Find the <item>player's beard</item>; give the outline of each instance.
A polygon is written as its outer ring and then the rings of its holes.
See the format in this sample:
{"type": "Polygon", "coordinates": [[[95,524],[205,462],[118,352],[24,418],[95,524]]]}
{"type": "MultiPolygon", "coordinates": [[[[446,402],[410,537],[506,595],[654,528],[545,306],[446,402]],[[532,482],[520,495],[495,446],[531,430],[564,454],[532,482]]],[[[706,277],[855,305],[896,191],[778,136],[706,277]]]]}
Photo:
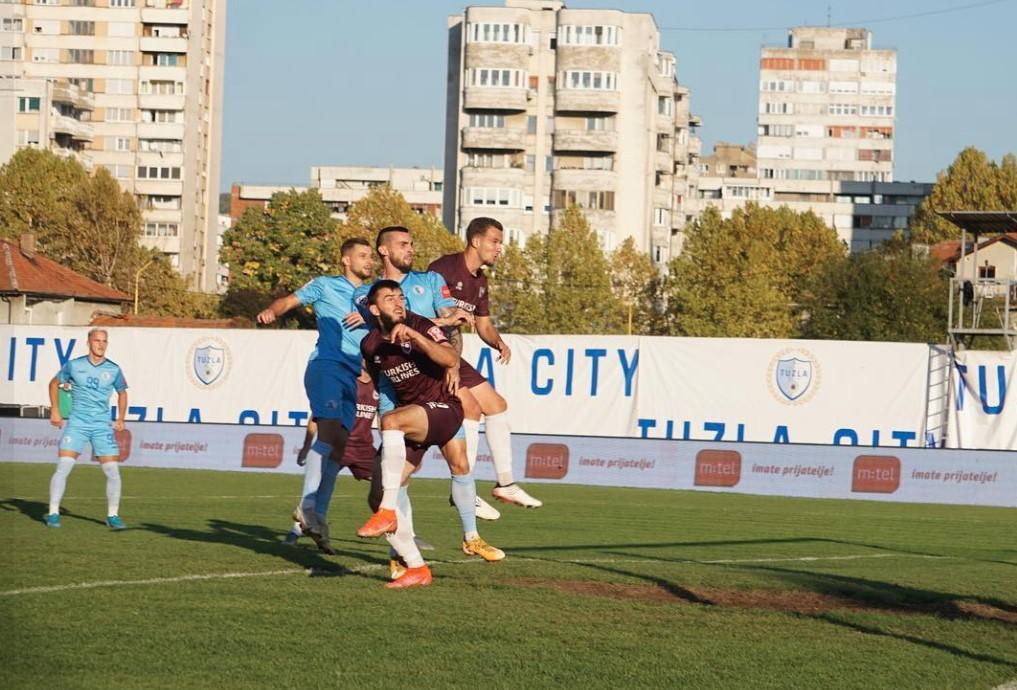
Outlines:
{"type": "Polygon", "coordinates": [[[405,255],[398,258],[390,257],[390,261],[393,266],[404,273],[409,273],[412,269],[412,257],[405,255]]]}
{"type": "Polygon", "coordinates": [[[385,333],[390,333],[394,327],[396,325],[405,321],[405,311],[401,316],[384,314],[384,313],[379,314],[379,318],[383,329],[385,333]]]}

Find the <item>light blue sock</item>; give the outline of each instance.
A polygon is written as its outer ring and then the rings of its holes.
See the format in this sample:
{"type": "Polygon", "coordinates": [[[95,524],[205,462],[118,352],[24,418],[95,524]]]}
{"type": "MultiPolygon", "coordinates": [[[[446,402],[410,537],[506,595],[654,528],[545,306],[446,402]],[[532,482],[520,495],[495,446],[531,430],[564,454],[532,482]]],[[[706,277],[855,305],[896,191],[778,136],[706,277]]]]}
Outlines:
{"type": "Polygon", "coordinates": [[[452,476],[452,498],[459,513],[465,535],[469,536],[477,534],[476,511],[476,486],[472,473],[452,476]]]}
{"type": "Polygon", "coordinates": [[[301,507],[306,510],[314,508],[316,493],[321,481],[321,473],[322,457],[312,446],[307,455],[304,468],[304,478],[303,487],[301,495],[301,507]]]}
{"type": "Polygon", "coordinates": [[[322,460],[321,478],[314,497],[315,512],[322,520],[326,519],[331,499],[340,469],[338,464],[329,459],[332,452],[332,446],[325,443],[316,442],[312,448],[321,454],[322,460]]]}

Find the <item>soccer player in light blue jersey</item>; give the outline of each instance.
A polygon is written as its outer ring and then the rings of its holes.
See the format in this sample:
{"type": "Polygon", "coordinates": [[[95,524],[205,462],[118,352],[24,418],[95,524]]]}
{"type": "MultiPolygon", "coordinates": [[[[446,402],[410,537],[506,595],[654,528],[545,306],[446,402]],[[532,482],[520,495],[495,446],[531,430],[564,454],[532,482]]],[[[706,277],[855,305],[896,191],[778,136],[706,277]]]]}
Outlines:
{"type": "Polygon", "coordinates": [[[121,480],[119,472],[119,449],[115,440],[114,431],[123,431],[127,404],[127,383],[119,366],[105,357],[109,336],[104,329],[91,329],[87,335],[88,354],[66,362],[49,384],[51,408],[50,420],[52,425],[63,430],[58,453],[58,466],[51,479],[49,512],[44,518],[46,525],[55,528],[60,527],[59,507],[66,487],[67,478],[86,443],[90,444],[93,452],[107,478],[106,489],[108,506],[106,523],[111,529],[120,530],[126,527],[118,513],[121,493],[121,480]],[[72,410],[66,424],[59,410],[59,389],[70,385],[72,410]],[[117,394],[117,419],[111,423],[109,400],[115,390],[117,394]]]}
{"type": "Polygon", "coordinates": [[[276,300],[256,317],[260,324],[271,324],[280,316],[301,305],[311,305],[315,312],[319,337],[305,371],[304,384],[319,434],[307,455],[305,466],[305,486],[302,499],[293,516],[325,553],[333,553],[329,541],[328,508],[348,436],[355,418],[357,393],[355,380],[361,371],[360,342],[368,332],[366,325],[349,325],[343,321],[353,308],[353,291],[373,275],[374,259],[370,243],[364,238],[353,238],[344,242],[341,248],[342,275],[315,278],[293,293],[276,300]],[[332,457],[335,462],[322,462],[332,457]]]}

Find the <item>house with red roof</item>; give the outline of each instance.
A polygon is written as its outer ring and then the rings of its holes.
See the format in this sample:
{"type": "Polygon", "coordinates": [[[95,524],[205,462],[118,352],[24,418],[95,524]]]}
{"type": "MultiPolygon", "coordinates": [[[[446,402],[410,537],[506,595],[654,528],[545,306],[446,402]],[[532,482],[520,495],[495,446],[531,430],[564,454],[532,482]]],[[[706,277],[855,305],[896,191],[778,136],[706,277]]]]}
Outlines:
{"type": "Polygon", "coordinates": [[[131,298],[128,294],[99,283],[35,252],[34,236],[26,235],[19,242],[0,238],[0,324],[57,325],[89,325],[96,316],[104,314],[117,315],[124,313],[131,298]]]}

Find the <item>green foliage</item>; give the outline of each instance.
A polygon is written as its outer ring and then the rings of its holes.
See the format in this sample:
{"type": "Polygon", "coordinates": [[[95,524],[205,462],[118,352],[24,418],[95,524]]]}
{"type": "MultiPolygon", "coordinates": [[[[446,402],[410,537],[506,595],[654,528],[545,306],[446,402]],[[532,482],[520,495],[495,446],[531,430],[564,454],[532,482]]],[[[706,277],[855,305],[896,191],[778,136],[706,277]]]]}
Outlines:
{"type": "Polygon", "coordinates": [[[945,171],[941,171],[931,193],[917,208],[911,222],[912,241],[928,244],[949,240],[960,240],[961,232],[958,227],[938,216],[936,211],[981,211],[1017,209],[1017,158],[1012,154],[1005,155],[999,165],[987,157],[985,153],[975,147],[966,147],[945,171]]]}
{"type": "Polygon", "coordinates": [[[683,253],[672,261],[666,290],[671,333],[681,335],[708,337],[757,337],[790,338],[796,331],[796,306],[809,282],[827,259],[844,255],[845,249],[834,232],[811,212],[799,214],[785,207],[774,209],[749,204],[734,211],[730,219],[724,220],[716,209],[708,208],[690,229],[683,253]]]}
{"type": "Polygon", "coordinates": [[[57,237],[68,233],[68,222],[75,214],[76,189],[87,182],[88,175],[84,168],[74,160],[62,158],[51,152],[28,148],[19,149],[0,169],[0,232],[4,238],[18,238],[21,234],[30,233],[36,236],[39,250],[59,262],[62,257],[49,251],[48,244],[57,237]]]}
{"type": "Polygon", "coordinates": [[[351,206],[347,215],[347,220],[339,227],[339,243],[354,237],[365,237],[373,246],[379,230],[385,227],[395,225],[408,228],[414,240],[415,254],[413,264],[414,270],[425,270],[431,262],[443,255],[462,251],[463,243],[459,238],[448,231],[437,217],[429,213],[421,214],[415,212],[400,193],[386,185],[371,190],[365,197],[351,206]]]}
{"type": "Polygon", "coordinates": [[[948,281],[933,258],[914,252],[909,244],[898,239],[874,250],[828,260],[811,284],[812,289],[803,306],[807,316],[802,329],[803,337],[823,339],[917,342],[943,342],[946,336],[948,281]]]}
{"type": "Polygon", "coordinates": [[[609,261],[611,284],[615,296],[621,304],[626,322],[622,332],[634,335],[653,335],[663,332],[662,295],[663,281],[648,254],[638,251],[634,240],[630,235],[612,254],[609,261]],[[628,320],[631,320],[631,334],[628,327],[628,320]]]}
{"type": "Polygon", "coordinates": [[[542,250],[531,249],[530,244],[543,242],[540,236],[532,236],[525,249],[514,242],[506,245],[489,277],[491,287],[490,298],[492,319],[501,333],[530,334],[547,332],[544,324],[543,305],[530,257],[541,254],[542,250]]]}

